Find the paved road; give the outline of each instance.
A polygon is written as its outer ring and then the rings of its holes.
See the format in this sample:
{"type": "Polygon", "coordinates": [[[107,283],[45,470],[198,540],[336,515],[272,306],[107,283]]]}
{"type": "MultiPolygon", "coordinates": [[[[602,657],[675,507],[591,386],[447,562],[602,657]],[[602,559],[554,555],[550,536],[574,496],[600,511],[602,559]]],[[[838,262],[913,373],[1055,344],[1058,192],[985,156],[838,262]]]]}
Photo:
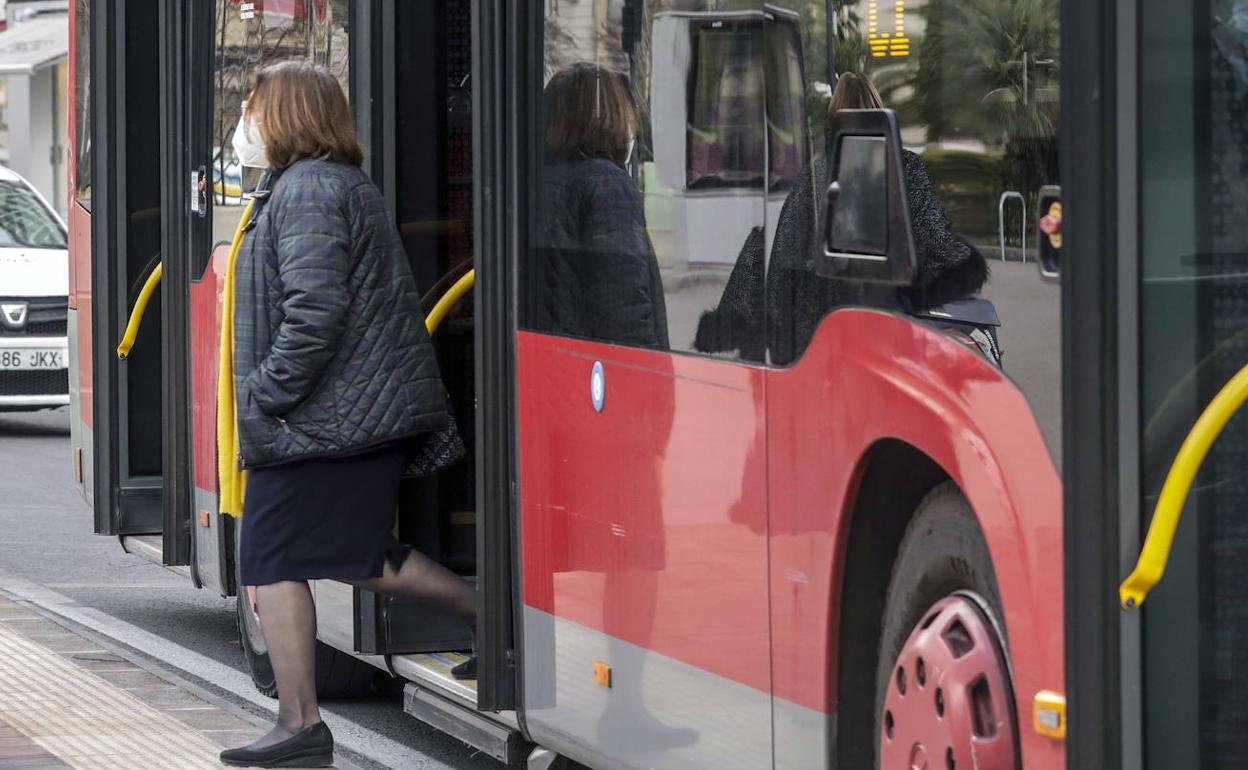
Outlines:
{"type": "MultiPolygon", "coordinates": [[[[0,414],[0,585],[40,596],[80,622],[92,623],[123,642],[169,662],[184,675],[215,688],[227,687],[227,698],[252,710],[274,704],[250,692],[235,627],[233,601],[193,588],[183,577],[122,551],[116,539],[92,535],[92,515],[71,481],[67,410],[62,410],[28,415],[0,414]]],[[[399,696],[377,696],[370,699],[329,704],[325,710],[341,742],[344,736],[365,755],[360,766],[471,770],[497,770],[502,766],[463,744],[404,715],[399,696]]]]}

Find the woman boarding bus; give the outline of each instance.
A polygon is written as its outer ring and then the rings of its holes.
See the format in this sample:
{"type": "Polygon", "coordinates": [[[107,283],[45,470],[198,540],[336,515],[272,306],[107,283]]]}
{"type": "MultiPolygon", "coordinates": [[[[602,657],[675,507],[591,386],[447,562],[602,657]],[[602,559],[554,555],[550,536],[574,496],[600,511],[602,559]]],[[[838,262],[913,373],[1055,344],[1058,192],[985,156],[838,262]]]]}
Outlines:
{"type": "Polygon", "coordinates": [[[1242,209],[1245,34],[1236,2],[761,1],[399,2],[193,0],[126,15],[111,0],[76,0],[73,8],[74,199],[70,207],[73,467],[96,511],[96,529],[226,595],[239,595],[240,640],[257,687],[274,693],[273,662],[238,579],[240,522],[219,507],[216,389],[222,290],[231,239],[260,174],[241,169],[230,143],[258,66],[294,59],[326,65],[348,96],[365,163],[395,223],[428,319],[441,319],[431,339],[471,460],[399,488],[396,538],[476,586],[478,634],[444,605],[392,597],[333,580],[314,581],[316,695],[346,694],[391,676],[405,684],[404,710],[502,760],[547,769],[568,757],[591,767],[823,768],[927,766],[1012,768],[1233,766],[1245,755],[1243,711],[1225,696],[1239,650],[1243,423],[1232,418],[1204,462],[1181,446],[1195,424],[1203,447],[1237,393],[1215,398],[1243,363],[1242,209]],[[549,326],[549,296],[588,300],[575,270],[545,270],[558,208],[550,205],[546,88],[558,74],[585,64],[626,81],[640,111],[635,144],[610,181],[635,185],[620,220],[643,225],[658,278],[612,287],[602,308],[638,306],[638,286],[662,294],[667,338],[549,326]],[[899,300],[918,289],[902,150],[921,158],[955,233],[992,261],[982,293],[1001,315],[1004,370],[935,315],[916,315],[899,300]],[[764,288],[776,265],[794,263],[856,298],[797,328],[764,288]],[[742,254],[758,254],[761,276],[725,323],[764,329],[745,349],[699,349],[699,319],[717,304],[742,254]],[[1170,568],[1135,619],[1116,607],[1117,584],[1133,565],[1156,502],[1163,527],[1144,556],[1144,585],[1170,568]],[[827,103],[842,72],[865,72],[890,110],[826,119],[827,103]],[[156,255],[164,275],[124,362],[113,353],[156,255]],[[801,169],[823,161],[836,191],[802,189],[801,169]],[[802,206],[803,238],[777,237],[785,203],[802,206]],[[450,671],[476,647],[478,679],[459,681],[450,671]],[[1176,485],[1157,499],[1176,456],[1176,485]]]}

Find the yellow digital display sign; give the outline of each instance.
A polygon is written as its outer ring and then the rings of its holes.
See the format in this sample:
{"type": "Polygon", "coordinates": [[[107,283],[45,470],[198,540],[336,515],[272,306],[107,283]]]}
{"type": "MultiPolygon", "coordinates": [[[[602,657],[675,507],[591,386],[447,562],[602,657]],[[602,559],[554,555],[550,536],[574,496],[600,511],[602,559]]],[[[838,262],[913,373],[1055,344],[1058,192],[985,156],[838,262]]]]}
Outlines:
{"type": "Polygon", "coordinates": [[[867,37],[869,50],[873,58],[898,57],[908,56],[910,52],[910,43],[905,31],[905,18],[906,8],[904,0],[867,0],[867,37]]]}

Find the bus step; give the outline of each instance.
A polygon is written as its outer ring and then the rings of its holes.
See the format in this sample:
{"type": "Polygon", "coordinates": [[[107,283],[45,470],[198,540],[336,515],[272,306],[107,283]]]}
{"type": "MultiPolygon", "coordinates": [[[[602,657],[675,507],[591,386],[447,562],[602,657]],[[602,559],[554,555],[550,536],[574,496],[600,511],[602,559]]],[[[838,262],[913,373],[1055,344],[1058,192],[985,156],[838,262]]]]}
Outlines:
{"type": "Polygon", "coordinates": [[[459,739],[509,766],[522,766],[531,748],[518,731],[494,722],[477,712],[409,683],[404,688],[404,709],[406,713],[435,728],[459,739]]]}
{"type": "Polygon", "coordinates": [[[164,565],[163,536],[156,533],[156,535],[122,535],[120,539],[123,551],[140,557],[155,564],[165,566],[172,571],[189,579],[192,575],[189,566],[181,565],[170,566],[164,565]]]}

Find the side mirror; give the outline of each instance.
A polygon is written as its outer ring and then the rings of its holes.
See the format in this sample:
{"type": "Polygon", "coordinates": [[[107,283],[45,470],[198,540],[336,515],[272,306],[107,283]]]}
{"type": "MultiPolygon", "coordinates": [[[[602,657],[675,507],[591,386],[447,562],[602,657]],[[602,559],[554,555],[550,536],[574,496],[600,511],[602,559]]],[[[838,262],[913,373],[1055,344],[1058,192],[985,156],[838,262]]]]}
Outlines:
{"type": "Polygon", "coordinates": [[[910,285],[916,272],[916,263],[900,148],[901,144],[896,115],[890,110],[840,110],[834,117],[828,133],[828,185],[821,238],[822,248],[816,256],[816,271],[821,277],[848,279],[903,286],[910,285]]]}
{"type": "Polygon", "coordinates": [[[1037,215],[1036,219],[1038,231],[1038,261],[1042,278],[1052,281],[1060,279],[1062,244],[1062,207],[1060,186],[1044,186],[1039,189],[1037,215]]]}

